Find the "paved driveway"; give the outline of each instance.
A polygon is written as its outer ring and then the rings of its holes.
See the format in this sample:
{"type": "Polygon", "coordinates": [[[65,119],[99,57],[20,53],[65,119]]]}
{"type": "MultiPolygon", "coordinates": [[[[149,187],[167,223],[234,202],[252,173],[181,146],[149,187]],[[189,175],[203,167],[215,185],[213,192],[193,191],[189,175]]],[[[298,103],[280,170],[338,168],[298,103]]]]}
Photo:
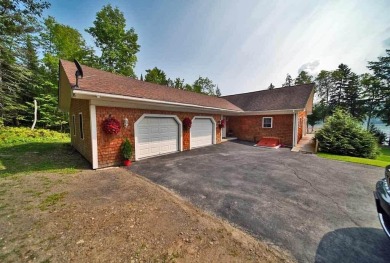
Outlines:
{"type": "Polygon", "coordinates": [[[222,217],[259,238],[268,241],[288,250],[301,262],[389,262],[390,242],[383,233],[378,222],[372,192],[377,180],[383,177],[384,169],[323,159],[316,156],[290,152],[288,149],[264,149],[254,147],[250,144],[236,141],[197,149],[186,152],[148,159],[134,163],[131,170],[155,182],[173,190],[199,207],[222,217]]]}

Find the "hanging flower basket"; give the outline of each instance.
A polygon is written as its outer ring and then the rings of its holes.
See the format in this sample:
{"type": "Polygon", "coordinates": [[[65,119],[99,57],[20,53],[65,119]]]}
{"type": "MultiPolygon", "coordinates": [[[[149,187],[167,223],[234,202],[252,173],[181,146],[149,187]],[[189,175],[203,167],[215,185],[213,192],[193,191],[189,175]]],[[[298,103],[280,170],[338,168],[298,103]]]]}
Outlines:
{"type": "Polygon", "coordinates": [[[110,117],[105,120],[104,119],[103,125],[103,129],[106,134],[118,134],[121,128],[121,125],[119,121],[114,118],[110,117]]]}
{"type": "Polygon", "coordinates": [[[183,128],[186,130],[190,129],[192,125],[192,120],[190,118],[186,117],[185,119],[184,117],[183,124],[183,128]]]}
{"type": "Polygon", "coordinates": [[[222,128],[220,129],[225,128],[225,121],[226,120],[222,119],[219,124],[219,128],[222,128]]]}

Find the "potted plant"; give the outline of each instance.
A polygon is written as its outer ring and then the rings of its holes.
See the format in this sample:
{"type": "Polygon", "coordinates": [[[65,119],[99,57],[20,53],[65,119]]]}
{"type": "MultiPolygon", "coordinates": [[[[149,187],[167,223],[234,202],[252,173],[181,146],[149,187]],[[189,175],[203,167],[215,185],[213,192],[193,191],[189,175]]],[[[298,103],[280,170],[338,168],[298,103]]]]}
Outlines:
{"type": "Polygon", "coordinates": [[[130,141],[129,141],[127,137],[123,143],[122,142],[121,148],[121,152],[124,159],[124,164],[125,166],[129,166],[131,165],[132,149],[132,145],[130,141]]]}

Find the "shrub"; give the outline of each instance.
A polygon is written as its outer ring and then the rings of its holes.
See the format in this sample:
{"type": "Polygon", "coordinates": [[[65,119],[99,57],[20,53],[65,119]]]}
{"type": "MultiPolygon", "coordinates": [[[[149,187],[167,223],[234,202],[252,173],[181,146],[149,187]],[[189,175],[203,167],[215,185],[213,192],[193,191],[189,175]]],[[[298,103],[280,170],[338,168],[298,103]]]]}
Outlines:
{"type": "Polygon", "coordinates": [[[26,127],[2,127],[0,130],[0,146],[4,146],[8,145],[21,143],[40,142],[56,142],[60,141],[69,142],[70,138],[68,133],[58,133],[60,132],[44,129],[36,129],[32,130],[26,127]]]}
{"type": "Polygon", "coordinates": [[[127,137],[123,143],[122,142],[121,149],[122,155],[125,160],[130,160],[132,156],[132,146],[129,140],[128,139],[127,137]]]}
{"type": "Polygon", "coordinates": [[[376,138],[362,127],[360,123],[349,114],[342,110],[337,109],[332,116],[327,118],[322,129],[316,133],[315,137],[319,142],[319,151],[343,155],[370,158],[374,158],[379,154],[379,150],[376,138]]]}
{"type": "Polygon", "coordinates": [[[376,137],[379,144],[381,145],[385,143],[387,138],[387,137],[386,133],[383,132],[377,128],[374,124],[370,124],[369,131],[370,133],[376,137]]]}

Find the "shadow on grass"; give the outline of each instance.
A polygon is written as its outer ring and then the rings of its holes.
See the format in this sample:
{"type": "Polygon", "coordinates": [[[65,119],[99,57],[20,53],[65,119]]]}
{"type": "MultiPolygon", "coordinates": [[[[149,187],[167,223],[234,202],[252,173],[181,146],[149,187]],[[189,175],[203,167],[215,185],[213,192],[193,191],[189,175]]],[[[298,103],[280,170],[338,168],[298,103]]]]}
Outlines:
{"type": "Polygon", "coordinates": [[[30,143],[20,144],[8,147],[0,147],[0,177],[5,177],[21,173],[40,172],[49,171],[65,173],[71,173],[76,172],[80,169],[86,169],[90,168],[90,164],[68,143],[52,142],[54,143],[30,143]]]}
{"type": "Polygon", "coordinates": [[[328,233],[323,237],[317,249],[315,261],[316,263],[320,263],[324,262],[328,263],[351,262],[349,263],[360,262],[368,262],[372,263],[381,262],[389,262],[390,259],[388,251],[390,250],[390,241],[385,234],[382,229],[370,228],[342,228],[328,233]]]}

